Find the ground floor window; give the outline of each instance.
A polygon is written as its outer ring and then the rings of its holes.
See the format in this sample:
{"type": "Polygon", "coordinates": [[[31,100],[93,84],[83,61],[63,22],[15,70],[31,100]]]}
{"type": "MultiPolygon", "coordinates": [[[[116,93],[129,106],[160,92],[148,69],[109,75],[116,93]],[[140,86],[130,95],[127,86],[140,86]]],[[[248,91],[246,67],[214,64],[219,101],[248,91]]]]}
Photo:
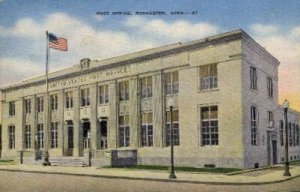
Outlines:
{"type": "Polygon", "coordinates": [[[51,148],[57,148],[58,146],[58,130],[57,132],[58,128],[58,122],[51,122],[51,148]]]}
{"type": "Polygon", "coordinates": [[[126,147],[130,146],[130,134],[129,119],[129,115],[124,115],[119,117],[119,147],[126,147]]]}
{"type": "Polygon", "coordinates": [[[207,107],[201,107],[201,145],[205,146],[206,145],[217,145],[219,144],[218,129],[218,106],[209,106],[207,107]]]}
{"type": "Polygon", "coordinates": [[[26,149],[30,149],[31,147],[31,125],[26,125],[25,128],[25,147],[26,149]]]}
{"type": "Polygon", "coordinates": [[[283,146],[284,144],[284,127],[283,122],[284,121],[280,120],[280,145],[283,146]]]}
{"type": "MultiPolygon", "coordinates": [[[[176,145],[180,145],[179,128],[179,112],[178,110],[174,110],[173,113],[173,144],[176,145]]],[[[171,144],[171,113],[169,110],[166,114],[167,118],[166,119],[166,131],[165,129],[166,146],[170,146],[171,144]]]]}
{"type": "Polygon", "coordinates": [[[142,121],[141,126],[140,134],[141,136],[141,145],[144,146],[153,146],[153,127],[152,118],[153,114],[152,112],[150,113],[143,113],[141,116],[142,121]]]}
{"type": "Polygon", "coordinates": [[[44,148],[44,133],[43,124],[38,124],[37,133],[37,137],[38,135],[37,140],[37,148],[40,149],[44,148]]]}
{"type": "Polygon", "coordinates": [[[258,115],[257,108],[255,106],[251,106],[251,145],[258,145],[258,139],[257,141],[258,136],[257,132],[258,120],[258,115]]]}
{"type": "Polygon", "coordinates": [[[12,126],[8,126],[9,140],[9,149],[14,149],[15,147],[15,126],[11,125],[12,126]]]}

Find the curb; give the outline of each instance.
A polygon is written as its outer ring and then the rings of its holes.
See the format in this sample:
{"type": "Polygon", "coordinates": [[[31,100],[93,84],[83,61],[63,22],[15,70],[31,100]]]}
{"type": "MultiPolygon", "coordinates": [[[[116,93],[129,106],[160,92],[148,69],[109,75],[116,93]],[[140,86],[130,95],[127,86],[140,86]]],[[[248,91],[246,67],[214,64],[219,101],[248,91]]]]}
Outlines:
{"type": "Polygon", "coordinates": [[[225,185],[259,185],[272,184],[279,183],[294,179],[300,177],[300,175],[297,175],[293,176],[283,179],[271,181],[259,182],[251,182],[247,183],[241,182],[226,182],[206,181],[185,180],[171,179],[167,179],[149,178],[135,177],[125,176],[121,176],[101,175],[86,174],[80,173],[70,173],[54,172],[40,171],[22,170],[10,169],[0,168],[0,171],[21,172],[31,173],[46,174],[60,175],[75,176],[95,177],[96,178],[118,179],[131,180],[154,181],[159,182],[164,182],[185,183],[196,184],[225,185]]]}

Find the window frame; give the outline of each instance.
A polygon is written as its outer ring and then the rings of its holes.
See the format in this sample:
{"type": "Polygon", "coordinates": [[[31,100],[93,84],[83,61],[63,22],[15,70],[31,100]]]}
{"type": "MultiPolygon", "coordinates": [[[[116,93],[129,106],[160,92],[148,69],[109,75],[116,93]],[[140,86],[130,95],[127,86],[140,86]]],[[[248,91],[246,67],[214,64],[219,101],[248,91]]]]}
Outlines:
{"type": "Polygon", "coordinates": [[[51,135],[50,133],[50,147],[53,148],[58,148],[58,122],[51,122],[50,131],[51,135]]]}
{"type": "Polygon", "coordinates": [[[107,84],[102,84],[104,85],[100,85],[98,88],[99,101],[99,105],[104,105],[109,103],[109,85],[107,84]]]}
{"type": "Polygon", "coordinates": [[[151,98],[153,94],[152,90],[153,88],[152,84],[153,84],[152,80],[152,76],[147,76],[140,78],[140,92],[141,98],[151,98]]]}
{"type": "Polygon", "coordinates": [[[15,101],[11,101],[10,103],[9,101],[9,117],[11,117],[15,116],[16,112],[15,114],[16,110],[16,108],[15,101]]]}
{"type": "Polygon", "coordinates": [[[130,147],[130,125],[129,120],[130,122],[130,116],[127,114],[123,115],[120,115],[119,118],[119,123],[118,132],[119,130],[118,137],[118,145],[120,148],[123,147],[130,147]]]}
{"type": "Polygon", "coordinates": [[[9,125],[8,128],[8,139],[9,137],[8,149],[15,149],[15,125],[9,125]]]}
{"type": "Polygon", "coordinates": [[[31,112],[31,99],[25,99],[24,104],[25,102],[24,106],[25,104],[25,114],[30,114],[31,112]]]}
{"type": "Polygon", "coordinates": [[[73,101],[73,91],[66,91],[65,94],[65,105],[66,109],[73,109],[74,104],[73,101]]]}
{"type": "Polygon", "coordinates": [[[86,107],[90,106],[90,88],[89,87],[81,89],[80,93],[82,94],[80,94],[81,98],[81,107],[86,107]]]}
{"type": "Polygon", "coordinates": [[[267,77],[267,89],[268,95],[269,97],[273,97],[274,95],[274,88],[273,79],[271,77],[267,77]]]}
{"type": "Polygon", "coordinates": [[[25,144],[24,148],[26,149],[30,149],[31,147],[31,126],[32,125],[28,124],[24,126],[26,127],[25,128],[24,135],[25,141],[24,145],[25,144]]]}
{"type": "Polygon", "coordinates": [[[253,90],[257,91],[258,90],[258,86],[257,82],[258,78],[257,72],[257,68],[253,67],[255,66],[250,66],[250,89],[253,90]]]}
{"type": "Polygon", "coordinates": [[[153,112],[143,112],[141,115],[140,135],[141,147],[152,147],[153,145],[153,112]]]}
{"type": "Polygon", "coordinates": [[[200,138],[200,146],[204,147],[207,146],[219,146],[219,106],[217,105],[211,105],[207,106],[201,106],[200,109],[200,138]],[[204,112],[205,108],[207,112],[207,116],[208,117],[204,118],[204,112]],[[213,113],[215,111],[216,113],[216,117],[212,117],[214,116],[213,113]],[[216,108],[216,110],[214,110],[212,109],[216,108]]]}
{"type": "Polygon", "coordinates": [[[257,106],[252,105],[251,107],[250,114],[250,121],[251,143],[252,146],[257,146],[259,145],[259,141],[258,128],[259,127],[258,122],[259,124],[258,119],[259,119],[258,110],[257,106]]]}
{"type": "Polygon", "coordinates": [[[39,113],[44,111],[44,97],[37,97],[37,112],[39,113]]]}
{"type": "Polygon", "coordinates": [[[40,123],[42,124],[38,124],[37,127],[37,149],[43,149],[44,147],[44,127],[43,125],[45,124],[40,123]]]}
{"type": "Polygon", "coordinates": [[[127,80],[123,80],[125,81],[120,81],[118,84],[119,101],[128,101],[130,96],[129,95],[129,81],[127,80]]]}
{"type": "MultiPolygon", "coordinates": [[[[180,128],[179,111],[178,109],[174,109],[173,112],[173,145],[176,146],[180,146],[180,128]]],[[[165,137],[165,146],[167,147],[171,145],[171,126],[170,111],[166,111],[165,116],[166,121],[165,124],[165,131],[164,129],[165,137]]]]}
{"type": "Polygon", "coordinates": [[[50,95],[50,107],[52,111],[56,111],[58,108],[58,95],[57,94],[54,94],[50,95]]]}
{"type": "Polygon", "coordinates": [[[198,70],[199,70],[198,74],[199,78],[199,88],[197,88],[201,91],[214,90],[218,88],[218,64],[216,63],[210,63],[212,64],[200,65],[198,70]],[[206,72],[207,70],[207,75],[205,76],[204,77],[201,73],[203,70],[204,68],[206,72]],[[215,72],[216,74],[213,73],[215,72]]]}
{"type": "Polygon", "coordinates": [[[171,95],[178,94],[179,92],[179,74],[178,70],[176,71],[167,72],[163,75],[165,75],[165,91],[166,95],[171,95]]]}

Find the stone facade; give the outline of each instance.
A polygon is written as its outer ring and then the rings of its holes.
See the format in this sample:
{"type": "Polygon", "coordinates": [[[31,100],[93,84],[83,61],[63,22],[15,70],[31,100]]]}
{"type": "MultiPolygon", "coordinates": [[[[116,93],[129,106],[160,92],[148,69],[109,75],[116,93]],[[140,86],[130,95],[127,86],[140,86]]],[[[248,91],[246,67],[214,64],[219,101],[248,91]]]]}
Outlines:
{"type": "MultiPolygon", "coordinates": [[[[91,151],[91,162],[93,166],[136,164],[151,165],[168,165],[170,156],[168,118],[169,111],[168,100],[174,100],[175,162],[176,166],[187,166],[200,167],[207,166],[248,168],[256,165],[264,166],[283,162],[284,148],[281,144],[281,125],[283,118],[283,109],[278,103],[278,60],[271,55],[242,30],[238,30],[183,44],[179,43],[100,61],[84,59],[76,66],[49,74],[49,107],[47,103],[45,77],[41,75],[1,89],[2,121],[2,140],[1,159],[18,158],[18,152],[22,151],[28,157],[49,148],[50,159],[66,156],[82,157],[91,151]],[[43,103],[38,103],[38,98],[43,98],[43,103]],[[256,80],[252,82],[254,75],[256,80]]],[[[290,110],[288,115],[291,128],[290,160],[300,160],[299,133],[299,112],[290,110]]]]}

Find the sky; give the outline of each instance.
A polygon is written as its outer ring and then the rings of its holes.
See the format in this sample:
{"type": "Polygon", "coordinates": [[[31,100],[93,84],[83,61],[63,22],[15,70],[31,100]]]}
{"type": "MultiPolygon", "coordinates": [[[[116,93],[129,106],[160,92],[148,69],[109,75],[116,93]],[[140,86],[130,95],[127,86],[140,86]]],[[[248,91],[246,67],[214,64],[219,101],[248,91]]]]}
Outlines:
{"type": "Polygon", "coordinates": [[[286,97],[289,101],[292,108],[300,111],[300,1],[296,0],[242,0],[154,0],[150,1],[142,0],[47,0],[41,1],[31,0],[0,0],[0,87],[17,82],[23,79],[44,73],[45,69],[46,45],[46,30],[58,36],[68,39],[69,52],[50,50],[50,72],[78,64],[81,58],[102,59],[178,42],[186,42],[241,28],[245,31],[280,61],[279,74],[279,100],[281,104],[286,97]],[[136,12],[148,12],[157,11],[164,12],[166,15],[137,15],[136,12]],[[132,15],[120,15],[112,12],[128,12],[132,15]],[[176,11],[180,11],[186,14],[170,14],[176,11]],[[103,15],[106,11],[109,15],[103,15]]]}

